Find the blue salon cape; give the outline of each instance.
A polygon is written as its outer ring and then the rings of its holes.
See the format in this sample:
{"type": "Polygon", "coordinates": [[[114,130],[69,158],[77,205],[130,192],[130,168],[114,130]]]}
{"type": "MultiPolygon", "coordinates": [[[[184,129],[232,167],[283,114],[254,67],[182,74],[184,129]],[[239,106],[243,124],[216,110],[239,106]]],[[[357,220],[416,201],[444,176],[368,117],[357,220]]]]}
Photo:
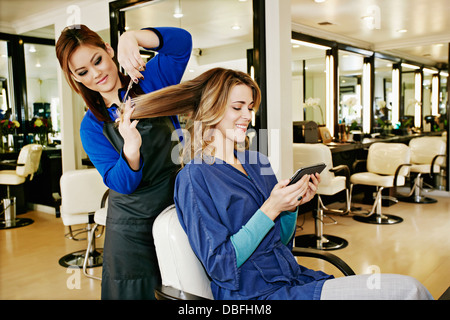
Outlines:
{"type": "Polygon", "coordinates": [[[333,277],[320,271],[314,271],[299,265],[291,252],[292,247],[283,244],[280,237],[280,217],[275,219],[275,223],[250,257],[241,266],[237,268],[235,248],[229,238],[240,230],[262,205],[269,196],[277,181],[267,158],[262,154],[252,151],[236,152],[248,176],[218,158],[213,164],[196,159],[187,164],[178,174],[175,184],[174,199],[181,225],[187,234],[192,248],[212,279],[211,287],[214,299],[269,299],[278,300],[301,299],[320,299],[321,291],[324,281],[333,277]]]}

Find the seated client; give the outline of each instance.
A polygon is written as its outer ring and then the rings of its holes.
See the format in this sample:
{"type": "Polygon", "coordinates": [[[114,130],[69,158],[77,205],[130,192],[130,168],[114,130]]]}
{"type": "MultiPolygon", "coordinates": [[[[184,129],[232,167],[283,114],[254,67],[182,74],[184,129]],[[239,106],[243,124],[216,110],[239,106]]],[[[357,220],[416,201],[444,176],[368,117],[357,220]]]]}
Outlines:
{"type": "Polygon", "coordinates": [[[208,71],[194,79],[135,99],[133,118],[167,115],[161,109],[167,110],[173,114],[191,113],[189,130],[185,138],[182,158],[185,165],[176,178],[174,199],[181,225],[186,232],[193,250],[202,263],[211,279],[212,294],[216,299],[431,299],[431,294],[419,283],[409,276],[379,274],[379,288],[372,289],[367,286],[369,275],[358,275],[334,279],[321,271],[314,271],[299,265],[291,252],[297,217],[297,207],[309,201],[314,197],[320,178],[318,174],[304,177],[295,184],[288,185],[289,179],[278,181],[267,158],[262,154],[245,149],[246,131],[252,117],[252,113],[257,111],[261,99],[259,87],[247,74],[237,71],[217,68],[208,71]]]}

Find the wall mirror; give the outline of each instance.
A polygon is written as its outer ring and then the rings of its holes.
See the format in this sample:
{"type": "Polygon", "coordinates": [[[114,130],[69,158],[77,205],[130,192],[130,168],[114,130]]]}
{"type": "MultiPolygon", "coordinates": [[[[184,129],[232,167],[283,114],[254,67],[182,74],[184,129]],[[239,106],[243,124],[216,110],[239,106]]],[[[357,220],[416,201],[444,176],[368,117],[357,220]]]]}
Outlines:
{"type": "Polygon", "coordinates": [[[325,60],[327,47],[300,41],[292,40],[292,107],[293,121],[313,121],[320,125],[325,125],[326,113],[326,76],[325,72],[326,64],[325,60]]]}
{"type": "Polygon", "coordinates": [[[416,113],[416,109],[420,106],[421,102],[418,98],[417,100],[416,92],[418,94],[415,83],[416,74],[420,68],[412,65],[407,65],[402,62],[401,83],[401,94],[400,119],[402,123],[408,122],[408,126],[415,126],[414,122],[414,118],[416,113]]]}
{"type": "Polygon", "coordinates": [[[362,129],[362,123],[363,87],[363,74],[364,56],[359,54],[343,50],[339,50],[338,57],[339,86],[338,123],[351,127],[351,129],[362,129]]]}
{"type": "Polygon", "coordinates": [[[392,88],[392,62],[388,60],[378,58],[374,58],[374,87],[373,110],[374,119],[373,126],[373,132],[384,132],[390,128],[392,124],[393,93],[392,88]]]}

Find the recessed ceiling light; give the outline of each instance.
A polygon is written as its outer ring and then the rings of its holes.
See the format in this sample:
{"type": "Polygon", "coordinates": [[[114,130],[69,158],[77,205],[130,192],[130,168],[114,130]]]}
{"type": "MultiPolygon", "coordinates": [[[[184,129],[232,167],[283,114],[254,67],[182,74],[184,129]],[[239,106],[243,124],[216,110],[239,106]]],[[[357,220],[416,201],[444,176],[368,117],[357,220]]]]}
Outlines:
{"type": "Polygon", "coordinates": [[[241,26],[237,25],[233,25],[231,28],[234,30],[240,30],[241,28],[241,26]]]}
{"type": "Polygon", "coordinates": [[[396,31],[399,33],[405,33],[409,30],[405,29],[400,29],[396,31]]]}
{"type": "Polygon", "coordinates": [[[175,18],[182,18],[183,17],[183,13],[174,13],[173,16],[175,18]]]}
{"type": "Polygon", "coordinates": [[[327,0],[314,0],[314,2],[318,3],[322,3],[326,1],[327,0]]]}

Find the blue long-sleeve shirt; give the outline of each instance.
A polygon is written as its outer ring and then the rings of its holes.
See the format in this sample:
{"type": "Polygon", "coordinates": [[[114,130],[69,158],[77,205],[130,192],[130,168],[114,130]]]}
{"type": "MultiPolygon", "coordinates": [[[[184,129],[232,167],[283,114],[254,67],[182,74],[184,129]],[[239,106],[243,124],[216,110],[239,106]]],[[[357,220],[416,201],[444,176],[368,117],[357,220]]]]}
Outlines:
{"type": "MultiPolygon", "coordinates": [[[[288,238],[281,235],[285,234],[291,237],[293,231],[282,231],[282,219],[295,219],[296,213],[283,213],[272,222],[265,218],[259,209],[270,194],[277,181],[268,161],[263,155],[250,151],[236,153],[248,176],[226,163],[216,163],[210,164],[194,160],[188,164],[179,172],[175,184],[174,200],[182,227],[187,233],[191,246],[212,279],[211,288],[215,299],[319,299],[324,281],[332,277],[320,271],[313,271],[299,265],[291,252],[292,242],[286,243],[288,238]],[[257,243],[250,253],[237,247],[246,240],[237,240],[235,235],[243,231],[243,226],[249,227],[250,231],[244,231],[245,236],[252,243],[252,234],[258,236],[257,243]],[[252,223],[253,219],[262,221],[265,226],[252,223]],[[243,260],[241,254],[250,255],[243,260]]],[[[285,226],[292,226],[292,221],[285,226]]]]}
{"type": "MultiPolygon", "coordinates": [[[[119,154],[103,134],[103,122],[96,119],[92,112],[88,110],[83,118],[80,129],[80,134],[83,147],[93,164],[102,176],[106,186],[122,194],[129,194],[135,191],[142,179],[142,173],[143,161],[151,161],[151,159],[141,159],[141,165],[139,170],[135,170],[131,169],[123,155],[122,150],[119,154]]],[[[170,85],[178,84],[182,77],[190,57],[192,46],[192,39],[190,34],[186,31],[182,29],[169,27],[161,27],[157,28],[150,28],[159,36],[160,44],[158,48],[151,48],[159,53],[147,63],[145,71],[142,72],[145,80],[140,80],[139,85],[146,94],[170,85]]],[[[111,118],[113,121],[116,117],[117,106],[114,105],[108,109],[111,118]]],[[[119,92],[121,99],[123,98],[124,92],[119,92]]]]}

